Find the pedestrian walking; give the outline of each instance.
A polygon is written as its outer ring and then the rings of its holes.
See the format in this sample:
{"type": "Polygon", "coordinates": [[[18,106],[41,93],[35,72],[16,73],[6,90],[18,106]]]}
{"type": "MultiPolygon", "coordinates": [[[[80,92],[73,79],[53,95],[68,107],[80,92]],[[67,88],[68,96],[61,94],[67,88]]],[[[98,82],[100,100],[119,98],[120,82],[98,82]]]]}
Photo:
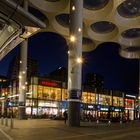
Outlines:
{"type": "Polygon", "coordinates": [[[64,123],[66,124],[68,117],[68,113],[66,109],[63,114],[64,118],[64,123]]]}

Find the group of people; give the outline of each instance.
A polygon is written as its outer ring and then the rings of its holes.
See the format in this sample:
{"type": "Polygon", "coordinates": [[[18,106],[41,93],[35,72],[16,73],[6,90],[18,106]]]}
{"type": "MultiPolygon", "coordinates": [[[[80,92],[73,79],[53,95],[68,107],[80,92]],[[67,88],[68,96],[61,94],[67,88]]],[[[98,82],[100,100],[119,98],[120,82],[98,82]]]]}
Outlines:
{"type": "Polygon", "coordinates": [[[92,114],[89,112],[87,113],[89,114],[87,114],[83,112],[81,115],[81,120],[84,121],[93,121],[93,119],[94,119],[92,114]]]}
{"type": "MultiPolygon", "coordinates": [[[[90,112],[86,115],[83,115],[83,118],[87,119],[87,121],[92,121],[93,119],[93,117],[90,112]]],[[[65,125],[68,119],[68,111],[66,109],[63,113],[64,121],[65,125]]]]}

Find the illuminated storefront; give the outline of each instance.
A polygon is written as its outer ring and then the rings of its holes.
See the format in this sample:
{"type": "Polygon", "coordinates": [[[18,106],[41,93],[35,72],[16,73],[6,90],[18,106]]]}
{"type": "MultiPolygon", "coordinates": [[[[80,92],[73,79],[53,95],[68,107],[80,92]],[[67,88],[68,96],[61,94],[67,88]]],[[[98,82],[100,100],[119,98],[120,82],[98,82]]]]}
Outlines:
{"type": "Polygon", "coordinates": [[[96,94],[91,92],[82,92],[82,103],[93,104],[97,103],[96,102],[96,94]]]}
{"type": "Polygon", "coordinates": [[[27,105],[26,111],[27,115],[39,115],[37,116],[45,115],[48,117],[55,115],[62,115],[62,114],[67,108],[66,102],[67,98],[67,90],[65,84],[61,84],[63,83],[59,81],[47,80],[49,79],[43,79],[33,78],[32,81],[31,85],[29,87],[29,93],[32,93],[27,96],[28,100],[26,102],[26,107],[27,105]]]}
{"type": "Polygon", "coordinates": [[[135,112],[135,107],[134,109],[135,104],[135,100],[133,99],[125,99],[125,113],[127,120],[134,120],[135,112]]]}
{"type": "Polygon", "coordinates": [[[100,95],[96,94],[96,103],[102,105],[110,106],[112,102],[111,98],[112,97],[108,95],[104,95],[98,94],[100,95]]]}
{"type": "MultiPolygon", "coordinates": [[[[68,108],[68,103],[67,101],[68,97],[67,90],[67,86],[65,82],[52,80],[46,78],[32,77],[30,84],[29,82],[27,86],[26,101],[26,112],[27,116],[42,116],[50,118],[49,117],[62,115],[64,111],[68,108]]],[[[129,116],[130,120],[134,120],[134,109],[135,103],[134,105],[135,100],[127,98],[122,96],[113,96],[112,94],[98,93],[94,91],[92,93],[91,89],[90,92],[84,91],[82,92],[81,103],[81,113],[87,114],[90,112],[93,118],[107,119],[114,118],[122,118],[124,113],[125,113],[128,118],[129,116]]],[[[1,89],[1,97],[7,97],[11,100],[10,101],[8,105],[9,108],[13,107],[13,112],[17,117],[18,115],[18,82],[13,82],[13,85],[10,87],[1,89]]]]}
{"type": "Polygon", "coordinates": [[[124,99],[121,97],[119,97],[113,96],[113,106],[116,106],[114,107],[119,106],[123,107],[124,105],[124,99]]]}

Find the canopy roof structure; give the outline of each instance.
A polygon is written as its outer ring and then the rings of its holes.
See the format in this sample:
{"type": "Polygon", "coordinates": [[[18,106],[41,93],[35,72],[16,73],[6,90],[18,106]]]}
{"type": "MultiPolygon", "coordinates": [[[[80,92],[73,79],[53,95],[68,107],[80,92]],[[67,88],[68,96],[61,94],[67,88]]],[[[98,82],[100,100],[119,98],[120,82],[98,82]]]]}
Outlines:
{"type": "MultiPolygon", "coordinates": [[[[122,57],[129,58],[135,58],[140,59],[140,0],[84,0],[83,13],[83,51],[86,52],[93,51],[100,44],[104,42],[114,42],[120,44],[121,47],[119,52],[122,57]]],[[[66,38],[67,42],[69,42],[69,37],[70,13],[69,15],[70,7],[70,0],[29,0],[30,3],[29,8],[30,13],[26,12],[19,6],[17,6],[17,2],[16,4],[10,4],[18,1],[6,0],[0,0],[0,7],[2,13],[7,14],[2,17],[0,12],[0,17],[4,18],[4,16],[7,17],[8,22],[4,20],[0,19],[0,29],[5,30],[5,35],[8,31],[9,34],[21,34],[23,31],[19,22],[24,26],[32,27],[32,31],[30,34],[35,33],[34,29],[41,28],[43,28],[42,31],[47,32],[56,32],[66,38]],[[41,17],[47,26],[45,29],[45,25],[41,21],[37,20],[33,15],[37,15],[41,20],[41,17]],[[14,16],[10,17],[10,19],[8,15],[14,10],[14,16]],[[5,26],[3,26],[2,22],[6,22],[5,26]],[[4,11],[6,5],[8,10],[4,11]],[[10,22],[13,24],[8,24],[10,22]],[[3,6],[1,6],[2,2],[3,6]],[[33,27],[38,27],[34,28],[33,27]]],[[[0,43],[1,50],[0,48],[0,58],[5,57],[6,51],[1,51],[3,48],[0,43]]],[[[7,53],[8,51],[12,49],[12,47],[7,47],[7,53]]],[[[1,34],[0,36],[0,40],[2,40],[1,34]]],[[[15,46],[17,43],[11,46],[15,46]]]]}
{"type": "Polygon", "coordinates": [[[41,28],[46,28],[46,24],[45,24],[37,18],[30,13],[26,11],[17,3],[11,0],[1,0],[0,3],[0,60],[15,47],[24,40],[36,32],[41,28]]]}
{"type": "MultiPolygon", "coordinates": [[[[129,58],[135,58],[139,59],[140,57],[140,1],[138,0],[84,0],[83,17],[83,50],[84,52],[88,52],[93,50],[100,44],[104,42],[113,42],[117,43],[121,45],[120,52],[119,52],[122,57],[129,58]]],[[[33,8],[42,12],[42,14],[46,16],[47,19],[49,19],[49,26],[46,31],[56,32],[64,36],[68,41],[69,39],[69,22],[70,24],[69,17],[70,17],[69,12],[70,5],[70,0],[30,0],[31,3],[33,8]]]]}

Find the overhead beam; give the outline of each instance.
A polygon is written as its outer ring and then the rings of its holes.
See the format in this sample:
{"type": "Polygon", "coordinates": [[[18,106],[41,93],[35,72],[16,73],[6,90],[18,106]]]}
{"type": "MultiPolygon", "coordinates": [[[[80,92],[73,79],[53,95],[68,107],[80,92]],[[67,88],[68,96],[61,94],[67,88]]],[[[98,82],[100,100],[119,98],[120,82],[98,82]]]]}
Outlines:
{"type": "Polygon", "coordinates": [[[21,24],[23,24],[23,26],[29,26],[42,28],[46,28],[46,24],[37,18],[27,11],[26,11],[19,5],[17,4],[19,3],[16,3],[10,0],[0,0],[0,12],[4,13],[9,19],[9,17],[21,24]],[[10,16],[11,14],[11,18],[10,16]]]}

